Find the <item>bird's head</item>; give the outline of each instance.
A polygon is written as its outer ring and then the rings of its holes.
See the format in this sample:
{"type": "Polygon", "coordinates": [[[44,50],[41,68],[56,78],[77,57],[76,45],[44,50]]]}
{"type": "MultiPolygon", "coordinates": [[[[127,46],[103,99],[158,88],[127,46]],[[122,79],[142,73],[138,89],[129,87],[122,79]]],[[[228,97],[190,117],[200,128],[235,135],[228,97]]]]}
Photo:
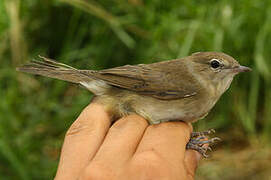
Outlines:
{"type": "Polygon", "coordinates": [[[224,53],[218,52],[197,52],[199,53],[195,53],[190,56],[192,60],[193,68],[193,72],[197,74],[199,81],[203,81],[201,82],[206,86],[212,86],[214,90],[217,95],[220,95],[226,91],[229,87],[235,75],[241,72],[247,72],[252,70],[248,67],[240,65],[234,58],[224,53]]]}

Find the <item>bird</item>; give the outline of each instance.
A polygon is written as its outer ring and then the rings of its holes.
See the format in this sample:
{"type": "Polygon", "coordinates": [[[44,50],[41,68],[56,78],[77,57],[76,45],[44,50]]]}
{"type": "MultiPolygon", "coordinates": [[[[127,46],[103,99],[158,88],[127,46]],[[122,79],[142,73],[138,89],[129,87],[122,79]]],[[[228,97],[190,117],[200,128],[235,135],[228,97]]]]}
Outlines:
{"type": "MultiPolygon", "coordinates": [[[[50,77],[78,84],[90,91],[94,94],[93,101],[103,105],[108,113],[112,115],[113,121],[125,116],[132,114],[137,114],[143,117],[151,124],[157,124],[169,121],[182,121],[192,123],[204,118],[214,106],[224,92],[229,88],[234,77],[241,72],[250,72],[251,68],[241,65],[231,56],[222,52],[196,52],[189,56],[177,59],[163,61],[150,64],[127,65],[101,70],[81,70],[45,57],[40,56],[40,61],[34,60],[22,66],[17,68],[18,71],[50,77]]],[[[202,135],[211,134],[213,130],[195,133],[191,135],[191,139],[187,145],[187,148],[194,149],[206,156],[207,149],[202,147],[199,138],[194,138],[202,135]]],[[[219,139],[218,138],[214,138],[205,142],[209,143],[219,139]]]]}

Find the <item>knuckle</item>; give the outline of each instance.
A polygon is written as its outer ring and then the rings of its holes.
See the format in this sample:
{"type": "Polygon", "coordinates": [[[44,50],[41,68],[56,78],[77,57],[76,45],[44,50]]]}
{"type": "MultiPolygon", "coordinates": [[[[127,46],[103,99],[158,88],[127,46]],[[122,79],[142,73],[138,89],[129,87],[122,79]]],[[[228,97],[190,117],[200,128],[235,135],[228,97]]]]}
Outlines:
{"type": "Polygon", "coordinates": [[[77,119],[70,127],[66,133],[66,137],[73,136],[75,136],[79,134],[85,133],[89,133],[94,130],[93,123],[89,122],[88,122],[85,120],[77,119]]]}
{"type": "Polygon", "coordinates": [[[102,107],[96,105],[96,107],[95,108],[93,104],[90,107],[90,105],[85,108],[81,113],[77,119],[75,120],[66,133],[66,137],[79,135],[83,135],[90,134],[92,133],[100,130],[109,127],[110,123],[110,119],[108,115],[102,110],[101,111],[102,107]],[[93,111],[93,109],[96,110],[98,111],[93,111]]]}

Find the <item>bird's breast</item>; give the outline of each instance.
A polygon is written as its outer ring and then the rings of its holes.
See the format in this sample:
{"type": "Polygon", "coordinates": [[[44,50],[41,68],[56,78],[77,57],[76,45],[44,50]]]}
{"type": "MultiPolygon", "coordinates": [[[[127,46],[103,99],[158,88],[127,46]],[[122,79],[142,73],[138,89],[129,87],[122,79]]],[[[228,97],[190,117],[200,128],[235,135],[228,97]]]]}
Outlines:
{"type": "Polygon", "coordinates": [[[188,122],[192,122],[197,120],[201,118],[208,113],[213,106],[214,105],[214,101],[210,99],[203,97],[198,97],[194,96],[175,100],[161,100],[146,96],[136,95],[132,102],[129,103],[132,108],[136,113],[144,117],[150,121],[150,123],[155,124],[162,122],[174,120],[174,121],[178,120],[188,122]]]}
{"type": "Polygon", "coordinates": [[[112,113],[114,117],[120,118],[120,117],[135,113],[143,117],[148,120],[152,124],[156,124],[167,121],[176,121],[176,120],[188,122],[193,122],[201,118],[208,113],[215,103],[215,101],[210,98],[206,96],[197,95],[185,98],[174,100],[162,100],[158,99],[148,96],[140,95],[136,93],[129,91],[124,90],[120,90],[104,95],[96,97],[98,101],[106,106],[108,110],[112,113]]]}

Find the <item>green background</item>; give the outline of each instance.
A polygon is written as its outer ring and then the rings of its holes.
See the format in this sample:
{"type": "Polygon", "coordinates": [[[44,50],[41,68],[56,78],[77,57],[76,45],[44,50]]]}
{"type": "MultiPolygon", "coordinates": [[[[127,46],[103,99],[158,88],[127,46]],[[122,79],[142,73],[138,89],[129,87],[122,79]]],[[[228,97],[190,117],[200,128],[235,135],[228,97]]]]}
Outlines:
{"type": "Polygon", "coordinates": [[[207,118],[195,124],[195,129],[201,130],[215,128],[218,136],[222,138],[223,142],[217,145],[211,158],[202,161],[196,176],[199,179],[268,179],[271,175],[271,154],[270,150],[271,124],[271,2],[267,0],[180,0],[173,1],[159,0],[99,0],[0,0],[0,7],[0,179],[52,179],[55,174],[61,147],[65,133],[68,128],[81,111],[90,101],[92,95],[87,91],[75,85],[57,80],[15,72],[15,67],[35,58],[39,55],[43,55],[79,68],[90,69],[103,69],[128,64],[149,63],[186,56],[196,51],[223,51],[233,56],[243,65],[253,67],[253,72],[239,75],[234,81],[230,89],[225,93],[207,118]]]}

